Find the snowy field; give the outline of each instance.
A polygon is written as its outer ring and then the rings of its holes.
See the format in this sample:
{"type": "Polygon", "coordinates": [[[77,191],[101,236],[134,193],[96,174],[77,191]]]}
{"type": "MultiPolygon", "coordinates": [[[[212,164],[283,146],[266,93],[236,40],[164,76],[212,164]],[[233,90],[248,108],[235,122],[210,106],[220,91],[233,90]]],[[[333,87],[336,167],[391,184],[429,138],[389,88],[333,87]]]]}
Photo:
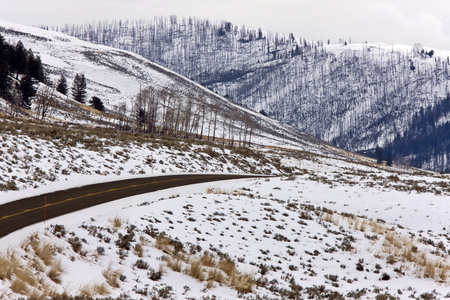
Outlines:
{"type": "Polygon", "coordinates": [[[383,181],[393,174],[323,158],[317,163],[305,160],[302,172],[295,176],[223,181],[171,189],[124,199],[47,221],[16,232],[2,239],[2,257],[17,263],[16,270],[31,268],[34,280],[11,275],[0,267],[2,298],[18,299],[20,293],[26,295],[61,294],[143,299],[154,297],[173,299],[239,299],[239,290],[252,300],[258,295],[267,299],[319,297],[337,297],[369,299],[389,295],[402,299],[435,297],[439,299],[450,296],[447,274],[450,266],[447,260],[450,238],[448,193],[445,185],[440,192],[401,191],[400,187],[428,182],[426,186],[433,186],[433,182],[447,182],[447,178],[427,177],[411,174],[399,174],[391,187],[383,181]],[[224,262],[232,262],[233,270],[224,269],[224,262]],[[200,275],[191,271],[200,264],[200,275]],[[342,164],[352,171],[343,172],[342,164]],[[237,277],[247,284],[239,285],[237,277]],[[23,287],[18,283],[27,282],[23,287]]]}
{"type": "MultiPolygon", "coordinates": [[[[251,150],[189,142],[152,139],[142,142],[103,138],[93,134],[74,130],[56,139],[28,134],[24,128],[0,133],[0,204],[37,194],[92,183],[143,176],[183,173],[254,173],[277,175],[271,178],[234,180],[181,187],[123,199],[46,221],[23,229],[0,239],[0,299],[37,298],[63,296],[82,296],[119,299],[285,299],[435,299],[450,298],[449,260],[450,240],[448,176],[414,169],[379,167],[373,160],[356,156],[306,137],[290,134],[291,128],[261,117],[262,122],[273,131],[290,137],[296,142],[288,141],[282,136],[266,134],[263,130],[254,133],[253,143],[271,146],[251,150]]],[[[56,80],[64,69],[68,77],[83,71],[91,81],[89,95],[99,95],[111,105],[133,97],[140,88],[139,82],[148,80],[156,86],[170,86],[184,93],[190,87],[187,83],[178,88],[174,77],[161,76],[150,63],[141,68],[144,58],[101,46],[95,46],[56,33],[0,22],[0,26],[14,29],[7,38],[11,43],[21,39],[27,47],[32,47],[51,71],[51,79],[56,80]],[[95,66],[90,51],[99,51],[106,62],[120,54],[127,72],[95,66]]],[[[226,132],[219,123],[218,131],[226,132]]]]}

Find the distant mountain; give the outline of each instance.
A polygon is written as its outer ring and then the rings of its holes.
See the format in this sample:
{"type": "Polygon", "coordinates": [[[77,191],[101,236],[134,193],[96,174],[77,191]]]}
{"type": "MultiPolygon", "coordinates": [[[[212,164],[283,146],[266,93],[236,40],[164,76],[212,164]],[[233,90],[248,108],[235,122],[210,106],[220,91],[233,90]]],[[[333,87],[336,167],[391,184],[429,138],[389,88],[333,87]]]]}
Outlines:
{"type": "MultiPolygon", "coordinates": [[[[213,22],[191,18],[182,19],[172,16],[151,21],[118,21],[66,26],[61,31],[88,41],[131,51],[138,53],[205,86],[218,93],[254,110],[296,127],[324,140],[353,151],[372,153],[377,145],[396,152],[392,154],[397,160],[436,170],[448,170],[449,154],[445,140],[432,146],[432,150],[415,145],[419,140],[428,140],[427,133],[411,136],[415,116],[423,116],[419,111],[432,109],[446,98],[449,92],[449,52],[425,48],[418,44],[411,46],[342,42],[338,44],[320,41],[314,41],[262,31],[234,25],[228,22],[213,22]],[[407,138],[412,148],[403,152],[402,147],[391,144],[400,137],[407,138]]],[[[448,115],[443,115],[433,123],[439,131],[450,122],[448,115]]]]}

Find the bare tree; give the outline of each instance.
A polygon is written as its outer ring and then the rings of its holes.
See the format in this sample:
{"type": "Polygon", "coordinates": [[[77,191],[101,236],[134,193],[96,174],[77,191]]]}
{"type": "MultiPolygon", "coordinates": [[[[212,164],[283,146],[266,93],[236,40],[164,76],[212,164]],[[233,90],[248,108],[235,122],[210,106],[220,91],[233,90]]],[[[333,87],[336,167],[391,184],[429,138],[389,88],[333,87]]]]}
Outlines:
{"type": "Polygon", "coordinates": [[[54,89],[47,86],[46,85],[43,89],[39,90],[35,100],[37,114],[37,118],[41,120],[44,120],[46,116],[50,116],[55,112],[57,103],[56,98],[54,94],[54,89]]]}
{"type": "Polygon", "coordinates": [[[22,100],[22,96],[20,90],[17,85],[13,85],[13,87],[11,91],[11,96],[9,101],[10,111],[10,115],[15,116],[17,116],[19,113],[20,109],[19,107],[22,100]]]}

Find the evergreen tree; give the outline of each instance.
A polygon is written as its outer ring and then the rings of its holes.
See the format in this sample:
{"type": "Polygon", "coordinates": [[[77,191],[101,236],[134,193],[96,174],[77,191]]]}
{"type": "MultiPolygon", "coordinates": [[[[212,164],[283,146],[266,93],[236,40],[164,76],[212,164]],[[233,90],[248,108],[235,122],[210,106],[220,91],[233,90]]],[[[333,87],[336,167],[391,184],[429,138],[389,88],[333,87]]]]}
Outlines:
{"type": "Polygon", "coordinates": [[[89,103],[95,109],[100,111],[104,111],[104,107],[103,103],[99,97],[95,96],[93,96],[89,103]]]}
{"type": "Polygon", "coordinates": [[[9,58],[9,64],[12,70],[12,71],[16,73],[16,79],[18,79],[18,75],[21,74],[25,74],[25,73],[27,69],[27,56],[28,58],[27,52],[24,47],[21,41],[18,41],[16,45],[12,50],[12,53],[10,53],[9,58]]]}
{"type": "Polygon", "coordinates": [[[86,93],[86,82],[84,74],[76,74],[76,75],[73,81],[72,90],[72,95],[74,99],[75,100],[81,103],[85,103],[86,93]]]}
{"type": "Polygon", "coordinates": [[[33,85],[33,81],[31,75],[27,72],[21,79],[19,83],[19,89],[21,93],[22,97],[21,102],[21,106],[26,109],[30,109],[31,107],[31,103],[32,99],[36,94],[36,90],[33,85]]]}
{"type": "Polygon", "coordinates": [[[392,160],[392,156],[390,152],[387,154],[386,163],[387,166],[392,166],[393,162],[392,160]]]}
{"type": "Polygon", "coordinates": [[[35,78],[36,80],[40,82],[44,82],[45,78],[41,60],[39,56],[35,56],[30,48],[28,51],[28,71],[31,77],[35,78]]]}
{"type": "Polygon", "coordinates": [[[3,36],[1,34],[0,36],[0,97],[6,99],[8,99],[10,95],[10,90],[11,80],[9,76],[9,72],[8,51],[8,46],[5,41],[3,36]]]}
{"type": "Polygon", "coordinates": [[[381,147],[377,146],[375,152],[375,156],[377,160],[377,164],[382,164],[384,156],[383,151],[383,149],[381,147]]]}
{"type": "Polygon", "coordinates": [[[61,75],[57,83],[57,85],[56,90],[61,93],[65,95],[67,95],[68,89],[67,85],[67,81],[66,78],[62,75],[61,75]]]}

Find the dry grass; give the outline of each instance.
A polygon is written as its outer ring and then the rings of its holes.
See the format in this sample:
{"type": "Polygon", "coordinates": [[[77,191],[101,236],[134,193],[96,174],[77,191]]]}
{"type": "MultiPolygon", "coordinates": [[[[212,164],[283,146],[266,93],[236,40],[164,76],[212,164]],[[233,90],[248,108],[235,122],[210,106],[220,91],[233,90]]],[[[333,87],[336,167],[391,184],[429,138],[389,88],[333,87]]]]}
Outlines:
{"type": "Polygon", "coordinates": [[[322,220],[326,222],[334,224],[335,226],[339,226],[341,217],[340,215],[331,213],[323,213],[321,217],[322,220]]]}
{"type": "Polygon", "coordinates": [[[114,270],[112,269],[112,265],[109,265],[108,268],[102,271],[102,274],[108,284],[109,285],[114,288],[118,288],[120,287],[119,283],[119,279],[121,274],[120,270],[114,270]]]}
{"type": "Polygon", "coordinates": [[[203,266],[215,268],[217,264],[215,258],[212,256],[207,252],[206,251],[200,259],[200,262],[203,266]]]}
{"type": "Polygon", "coordinates": [[[108,295],[110,292],[107,284],[103,283],[97,283],[93,284],[88,284],[81,286],[79,290],[81,295],[87,297],[92,297],[96,295],[108,295]]]}
{"type": "Polygon", "coordinates": [[[29,270],[25,268],[20,268],[16,270],[15,271],[16,279],[22,280],[24,282],[33,287],[37,287],[39,284],[38,280],[36,278],[33,273],[29,270]]]}
{"type": "Polygon", "coordinates": [[[221,194],[226,195],[230,193],[220,188],[207,188],[206,193],[207,194],[221,194]]]}
{"type": "Polygon", "coordinates": [[[155,247],[160,250],[168,254],[172,253],[171,252],[171,248],[170,243],[171,242],[170,238],[167,237],[163,235],[158,235],[155,240],[155,247]]]}
{"type": "Polygon", "coordinates": [[[213,268],[208,270],[207,278],[208,282],[210,281],[214,281],[219,283],[220,284],[224,283],[225,279],[225,277],[223,271],[220,270],[215,268],[213,268]]]}
{"type": "Polygon", "coordinates": [[[2,280],[6,279],[11,280],[14,273],[17,269],[21,268],[21,265],[14,250],[8,249],[6,253],[2,254],[0,254],[0,279],[2,280]]]}
{"type": "Polygon", "coordinates": [[[26,295],[30,292],[30,287],[23,281],[17,278],[12,283],[10,287],[11,291],[12,291],[17,294],[26,295]]]}
{"type": "Polygon", "coordinates": [[[213,288],[214,286],[214,281],[213,280],[209,280],[208,282],[207,280],[206,288],[209,289],[213,288]]]}
{"type": "Polygon", "coordinates": [[[447,282],[450,266],[445,257],[442,257],[438,254],[432,254],[427,250],[417,251],[419,245],[410,236],[396,232],[393,228],[390,228],[385,225],[371,219],[349,216],[343,216],[337,213],[323,213],[321,217],[322,221],[335,224],[337,226],[346,224],[347,228],[362,232],[371,231],[384,238],[379,240],[382,242],[379,248],[382,251],[377,251],[374,255],[376,258],[385,259],[388,264],[394,265],[400,263],[404,264],[408,262],[408,269],[411,269],[412,274],[420,278],[429,278],[441,282],[447,282]]]}
{"type": "Polygon", "coordinates": [[[182,270],[182,260],[180,258],[176,258],[168,257],[167,260],[167,266],[171,269],[176,272],[181,272],[182,270]]]}
{"type": "Polygon", "coordinates": [[[47,274],[48,277],[54,282],[58,284],[62,283],[61,282],[61,276],[62,276],[64,272],[64,268],[61,261],[60,260],[57,260],[53,261],[47,274]]]}
{"type": "Polygon", "coordinates": [[[114,217],[110,219],[110,221],[112,224],[114,229],[120,228],[122,225],[127,224],[128,224],[129,221],[128,218],[117,216],[114,217]]]}
{"type": "Polygon", "coordinates": [[[227,259],[220,260],[219,265],[218,263],[218,268],[224,272],[229,276],[236,274],[236,267],[235,262],[227,258],[227,259]]]}
{"type": "Polygon", "coordinates": [[[40,242],[37,246],[33,248],[37,257],[43,261],[45,265],[49,266],[51,265],[55,255],[55,252],[52,246],[48,243],[40,242]]]}
{"type": "Polygon", "coordinates": [[[239,294],[243,294],[252,292],[255,282],[252,275],[250,274],[234,274],[236,275],[230,277],[230,285],[236,289],[239,294]]]}
{"type": "Polygon", "coordinates": [[[30,247],[31,248],[39,259],[43,261],[46,266],[52,265],[51,264],[55,255],[55,251],[54,247],[52,247],[50,243],[46,242],[40,241],[38,233],[32,233],[28,238],[21,242],[21,248],[25,250],[26,251],[30,251],[30,247]]]}
{"type": "Polygon", "coordinates": [[[199,260],[195,260],[191,262],[190,261],[189,267],[185,269],[185,273],[190,276],[200,281],[201,282],[205,280],[204,268],[199,260]]]}

